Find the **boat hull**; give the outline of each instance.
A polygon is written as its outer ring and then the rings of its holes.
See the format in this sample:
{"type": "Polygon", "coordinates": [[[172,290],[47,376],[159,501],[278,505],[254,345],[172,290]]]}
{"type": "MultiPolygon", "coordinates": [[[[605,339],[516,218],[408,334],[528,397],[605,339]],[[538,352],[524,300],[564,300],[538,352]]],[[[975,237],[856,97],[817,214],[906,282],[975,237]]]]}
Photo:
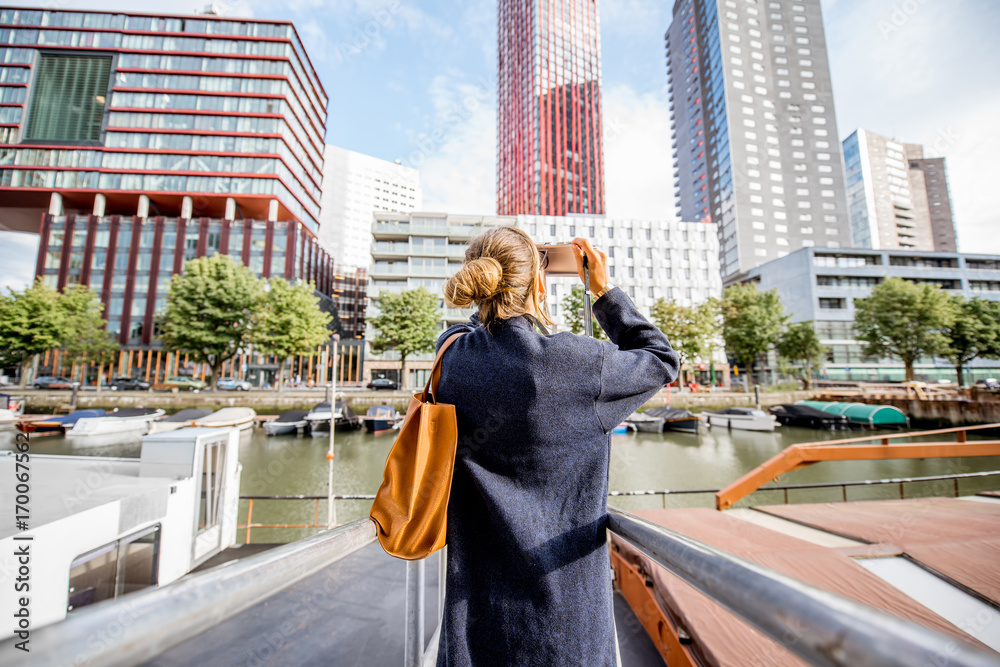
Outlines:
{"type": "Polygon", "coordinates": [[[772,416],[734,415],[719,415],[712,413],[708,413],[709,424],[713,427],[728,428],[737,430],[758,431],[765,432],[774,431],[776,426],[776,421],[772,416]]]}
{"type": "Polygon", "coordinates": [[[150,415],[139,418],[120,418],[112,417],[82,418],[70,429],[66,431],[67,436],[76,437],[83,437],[132,433],[145,434],[149,432],[151,423],[155,420],[158,415],[150,415]]]}
{"type": "Polygon", "coordinates": [[[381,419],[374,419],[366,418],[364,424],[367,431],[372,433],[394,429],[396,424],[398,423],[398,420],[381,419]]]}
{"type": "Polygon", "coordinates": [[[270,436],[296,434],[301,429],[305,430],[308,425],[307,420],[302,420],[298,422],[268,422],[264,424],[263,428],[266,434],[270,436]]]}
{"type": "Polygon", "coordinates": [[[698,417],[690,417],[676,420],[665,420],[663,426],[664,430],[698,434],[699,428],[701,421],[698,417]]]}

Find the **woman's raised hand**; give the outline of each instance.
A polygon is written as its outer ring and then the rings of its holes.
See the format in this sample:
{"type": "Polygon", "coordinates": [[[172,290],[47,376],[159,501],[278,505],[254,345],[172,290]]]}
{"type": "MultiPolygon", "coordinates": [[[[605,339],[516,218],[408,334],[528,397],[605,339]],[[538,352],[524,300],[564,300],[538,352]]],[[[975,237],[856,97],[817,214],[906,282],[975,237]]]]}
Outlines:
{"type": "Polygon", "coordinates": [[[579,275],[582,281],[584,276],[583,269],[583,257],[587,256],[591,292],[596,294],[602,290],[608,282],[607,259],[605,253],[592,247],[588,239],[578,237],[572,241],[579,275]]]}

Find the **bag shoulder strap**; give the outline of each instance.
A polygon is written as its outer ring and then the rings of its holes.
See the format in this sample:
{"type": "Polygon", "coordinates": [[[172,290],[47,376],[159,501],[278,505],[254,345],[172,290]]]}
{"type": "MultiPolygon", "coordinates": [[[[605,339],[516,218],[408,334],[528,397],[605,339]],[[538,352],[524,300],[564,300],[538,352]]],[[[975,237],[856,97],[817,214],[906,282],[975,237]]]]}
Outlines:
{"type": "Polygon", "coordinates": [[[441,371],[440,367],[444,353],[456,339],[468,332],[458,332],[446,339],[437,353],[430,375],[423,391],[421,400],[424,402],[436,402],[436,397],[441,371]]]}

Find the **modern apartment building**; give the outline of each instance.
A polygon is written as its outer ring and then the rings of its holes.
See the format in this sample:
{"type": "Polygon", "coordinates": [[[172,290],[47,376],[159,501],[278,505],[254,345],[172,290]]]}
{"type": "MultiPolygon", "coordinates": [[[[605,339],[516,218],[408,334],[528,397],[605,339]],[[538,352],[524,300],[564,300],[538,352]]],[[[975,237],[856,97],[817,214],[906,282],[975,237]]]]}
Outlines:
{"type": "Polygon", "coordinates": [[[323,190],[321,204],[319,240],[321,244],[333,258],[335,266],[367,268],[371,258],[370,249],[372,238],[371,225],[373,211],[400,212],[420,210],[422,203],[419,172],[415,169],[328,144],[325,151],[323,190]]]}
{"type": "MultiPolygon", "coordinates": [[[[415,212],[411,214],[376,214],[372,227],[373,237],[369,296],[376,297],[385,291],[401,291],[422,286],[433,294],[441,295],[444,283],[463,263],[468,241],[490,227],[517,226],[529,233],[537,243],[566,243],[579,236],[591,239],[593,244],[608,254],[611,280],[629,294],[640,310],[648,316],[658,298],[672,299],[683,305],[697,305],[712,297],[721,296],[722,283],[718,266],[717,240],[709,226],[698,223],[607,218],[603,216],[467,216],[415,212]]],[[[569,329],[563,300],[580,281],[576,278],[549,278],[547,301],[557,330],[569,329]]],[[[382,375],[398,380],[400,369],[399,356],[391,351],[377,356],[368,352],[366,356],[366,374],[375,377],[382,375]]],[[[409,387],[424,383],[433,358],[432,353],[407,358],[409,387]]],[[[466,322],[475,309],[448,309],[441,297],[441,331],[452,324],[466,322]]],[[[366,311],[369,319],[380,312],[373,302],[366,311]]],[[[725,378],[724,357],[720,356],[717,366],[719,373],[725,378]]],[[[369,341],[375,332],[369,321],[369,341]]]]}
{"type": "MultiPolygon", "coordinates": [[[[905,379],[902,361],[892,359],[874,359],[864,356],[861,343],[854,339],[853,326],[856,299],[865,298],[873,288],[888,277],[898,277],[915,282],[935,284],[951,293],[964,296],[1000,300],[1000,256],[894,250],[806,248],[748,271],[747,281],[756,282],[762,290],[777,289],[786,310],[794,322],[813,321],[822,343],[830,347],[824,378],[836,380],[875,381],[905,379]]],[[[916,364],[917,379],[957,381],[956,374],[948,361],[928,357],[916,364]]],[[[965,381],[997,376],[1000,371],[1000,360],[978,360],[971,367],[965,381]]]]}
{"type": "MultiPolygon", "coordinates": [[[[515,219],[496,216],[455,215],[437,213],[376,213],[370,225],[372,237],[368,293],[370,302],[367,311],[368,325],[367,338],[369,342],[376,334],[370,320],[381,313],[375,298],[386,292],[400,292],[421,287],[440,297],[441,319],[440,327],[442,332],[450,325],[468,321],[474,309],[451,309],[444,304],[442,289],[445,282],[462,266],[468,242],[491,226],[513,225],[515,219]]],[[[403,378],[399,353],[392,351],[374,354],[369,351],[365,358],[365,378],[388,377],[407,386],[417,386],[425,383],[434,358],[432,353],[409,356],[406,361],[407,377],[403,378]]]]}
{"type": "MultiPolygon", "coordinates": [[[[133,352],[148,377],[153,353],[161,348],[154,335],[156,311],[163,306],[170,280],[190,258],[222,253],[236,257],[260,276],[314,281],[329,310],[335,311],[339,270],[317,241],[327,97],[291,22],[223,18],[215,15],[165,15],[17,8],[0,8],[0,195],[0,229],[40,233],[36,273],[54,288],[80,283],[99,292],[108,326],[128,354],[128,372],[135,372],[133,352]]],[[[362,328],[353,309],[338,318],[343,338],[354,338],[362,328]]],[[[366,283],[366,276],[340,274],[339,280],[366,283]]]]}
{"type": "Polygon", "coordinates": [[[819,0],[792,0],[749,2],[733,0],[676,0],[666,42],[674,142],[675,190],[679,218],[717,223],[721,269],[726,283],[738,280],[745,271],[803,247],[848,247],[851,239],[844,184],[843,159],[838,140],[824,28],[819,0]]]}
{"type": "Polygon", "coordinates": [[[925,159],[923,146],[903,143],[859,128],[843,142],[853,246],[863,248],[956,251],[956,242],[944,158],[925,159]]]}
{"type": "MultiPolygon", "coordinates": [[[[604,251],[608,257],[610,280],[627,292],[642,313],[649,315],[658,298],[666,298],[685,306],[697,305],[712,297],[721,297],[722,285],[718,255],[718,241],[711,227],[699,223],[644,220],[577,215],[573,216],[517,216],[516,224],[530,234],[537,243],[565,243],[579,236],[591,239],[594,246],[604,251]]],[[[550,278],[548,282],[550,311],[558,329],[568,329],[563,301],[575,285],[581,284],[578,278],[550,278]]]]}
{"type": "Polygon", "coordinates": [[[498,28],[498,213],[502,215],[531,214],[535,215],[604,214],[604,176],[601,109],[600,27],[597,0],[500,0],[498,28]]]}

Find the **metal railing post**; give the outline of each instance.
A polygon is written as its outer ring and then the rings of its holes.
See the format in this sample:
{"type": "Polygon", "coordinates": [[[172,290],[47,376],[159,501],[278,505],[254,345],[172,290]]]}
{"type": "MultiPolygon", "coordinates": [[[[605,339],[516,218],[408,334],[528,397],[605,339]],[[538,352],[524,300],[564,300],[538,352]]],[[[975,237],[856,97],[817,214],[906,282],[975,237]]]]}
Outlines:
{"type": "Polygon", "coordinates": [[[438,594],[438,620],[440,624],[443,620],[443,616],[446,593],[447,567],[447,545],[439,551],[438,594]]]}
{"type": "Polygon", "coordinates": [[[419,667],[423,657],[424,627],[425,573],[425,559],[406,562],[406,584],[404,658],[404,667],[419,667]]]}

